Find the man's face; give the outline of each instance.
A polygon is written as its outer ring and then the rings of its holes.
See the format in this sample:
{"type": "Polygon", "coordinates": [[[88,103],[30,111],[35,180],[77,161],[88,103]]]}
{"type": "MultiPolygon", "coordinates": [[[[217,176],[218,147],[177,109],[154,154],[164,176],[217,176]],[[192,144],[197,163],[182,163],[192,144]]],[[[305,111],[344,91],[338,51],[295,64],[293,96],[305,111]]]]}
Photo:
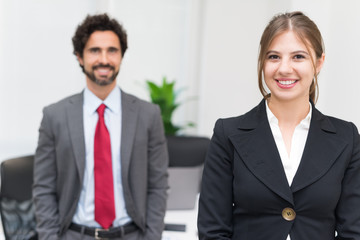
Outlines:
{"type": "Polygon", "coordinates": [[[84,48],[83,53],[83,57],[77,56],[79,62],[83,67],[85,73],[89,81],[87,82],[92,82],[100,86],[104,86],[109,85],[114,82],[119,72],[119,70],[122,59],[120,42],[118,36],[114,32],[110,31],[94,31],[90,36],[84,48]]]}

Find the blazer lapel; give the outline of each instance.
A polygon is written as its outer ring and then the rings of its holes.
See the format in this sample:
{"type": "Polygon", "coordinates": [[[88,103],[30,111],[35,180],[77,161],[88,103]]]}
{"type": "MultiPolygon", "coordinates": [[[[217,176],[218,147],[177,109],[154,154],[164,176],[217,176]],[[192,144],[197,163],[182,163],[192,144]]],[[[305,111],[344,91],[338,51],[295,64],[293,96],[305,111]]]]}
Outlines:
{"type": "Polygon", "coordinates": [[[239,127],[240,133],[230,136],[230,138],[238,155],[240,156],[244,163],[253,174],[270,189],[278,195],[290,203],[294,205],[292,193],[288,184],[281,160],[266,115],[265,100],[263,100],[257,107],[244,116],[239,127]]]}
{"type": "Polygon", "coordinates": [[[70,98],[67,110],[67,123],[69,130],[71,143],[75,157],[77,168],[78,173],[80,177],[81,184],[82,184],[85,166],[85,145],[84,138],[83,115],[83,92],[70,98]]]}
{"type": "Polygon", "coordinates": [[[348,144],[337,137],[335,128],[330,121],[329,118],[320,113],[313,105],[313,114],[308,135],[301,162],[293,181],[291,189],[294,192],[298,191],[308,186],[316,181],[324,175],[331,167],[335,161],[347,145],[348,144]]]}

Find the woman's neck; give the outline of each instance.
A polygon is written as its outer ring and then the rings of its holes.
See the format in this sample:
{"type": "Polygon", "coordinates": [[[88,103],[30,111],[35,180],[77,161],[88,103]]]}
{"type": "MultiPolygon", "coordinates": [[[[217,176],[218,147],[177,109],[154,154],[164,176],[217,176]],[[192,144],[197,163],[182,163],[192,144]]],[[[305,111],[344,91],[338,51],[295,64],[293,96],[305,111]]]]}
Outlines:
{"type": "Polygon", "coordinates": [[[280,129],[286,149],[289,157],[290,156],[292,141],[293,134],[296,128],[302,120],[306,117],[310,110],[309,100],[308,96],[307,98],[299,99],[291,101],[278,101],[275,99],[270,97],[268,100],[268,106],[272,112],[278,120],[278,125],[280,129]]]}
{"type": "Polygon", "coordinates": [[[267,101],[269,107],[272,112],[278,120],[280,125],[284,124],[289,125],[296,126],[306,117],[310,110],[309,102],[309,98],[304,98],[291,101],[279,101],[276,99],[270,97],[267,101]]]}

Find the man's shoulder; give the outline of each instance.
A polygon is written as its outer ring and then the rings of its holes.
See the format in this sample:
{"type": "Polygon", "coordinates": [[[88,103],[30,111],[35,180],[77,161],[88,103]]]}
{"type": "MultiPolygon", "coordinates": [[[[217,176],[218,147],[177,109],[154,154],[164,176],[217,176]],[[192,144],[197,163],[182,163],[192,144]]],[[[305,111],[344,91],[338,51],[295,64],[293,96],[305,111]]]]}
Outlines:
{"type": "Polygon", "coordinates": [[[148,101],[142,99],[138,97],[131,94],[127,93],[122,90],[121,92],[122,96],[122,101],[126,104],[130,103],[138,105],[142,108],[149,109],[153,109],[158,107],[159,106],[148,101]]]}
{"type": "Polygon", "coordinates": [[[46,106],[45,108],[44,106],[44,110],[49,111],[55,110],[58,111],[64,108],[66,108],[67,105],[71,103],[74,103],[83,101],[83,94],[82,92],[80,93],[74,94],[70,96],[64,98],[56,102],[46,106]]]}

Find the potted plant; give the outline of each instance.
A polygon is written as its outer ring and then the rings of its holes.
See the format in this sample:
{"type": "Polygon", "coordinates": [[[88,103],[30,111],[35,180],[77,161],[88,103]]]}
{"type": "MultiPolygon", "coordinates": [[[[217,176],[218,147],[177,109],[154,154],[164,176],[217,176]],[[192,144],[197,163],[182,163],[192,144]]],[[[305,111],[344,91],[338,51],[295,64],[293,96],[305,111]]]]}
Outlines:
{"type": "Polygon", "coordinates": [[[166,136],[169,156],[169,179],[170,193],[168,199],[167,206],[168,210],[191,209],[195,208],[196,195],[193,195],[193,199],[188,197],[184,197],[194,193],[199,192],[203,165],[207,149],[210,142],[209,138],[204,137],[179,135],[179,131],[185,128],[194,126],[194,123],[187,123],[182,126],[176,125],[172,122],[172,118],[174,111],[181,105],[176,100],[177,97],[180,91],[174,91],[175,81],[169,82],[166,77],[163,77],[161,84],[157,84],[149,80],[146,81],[152,103],[158,104],[160,108],[166,136]]]}
{"type": "Polygon", "coordinates": [[[148,80],[146,81],[150,96],[151,102],[159,105],[166,135],[169,136],[173,136],[178,135],[179,131],[184,129],[187,127],[192,127],[195,125],[192,123],[187,123],[183,126],[174,125],[172,121],[173,112],[181,105],[175,101],[180,91],[175,91],[174,86],[176,81],[169,82],[166,77],[163,76],[162,83],[158,85],[152,81],[148,80]]]}

